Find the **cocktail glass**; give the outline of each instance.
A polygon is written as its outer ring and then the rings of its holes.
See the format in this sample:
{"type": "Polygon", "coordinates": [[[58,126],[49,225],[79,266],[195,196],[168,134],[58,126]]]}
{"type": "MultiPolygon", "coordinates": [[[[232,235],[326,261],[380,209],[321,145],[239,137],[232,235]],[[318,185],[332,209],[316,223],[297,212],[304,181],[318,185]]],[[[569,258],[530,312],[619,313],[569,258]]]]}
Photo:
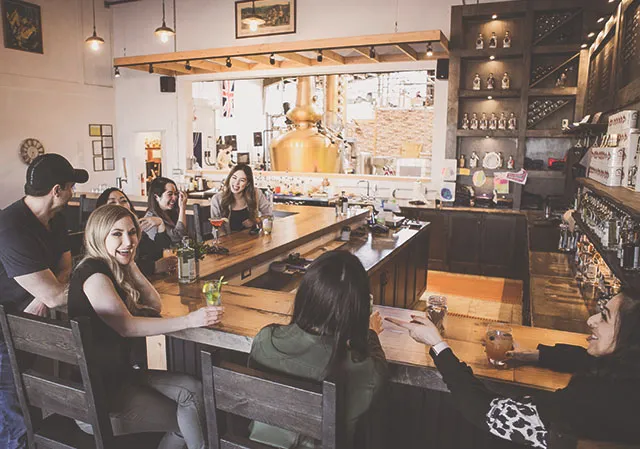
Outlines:
{"type": "Polygon", "coordinates": [[[209,221],[212,226],[213,240],[213,244],[214,246],[218,245],[219,241],[219,228],[224,224],[225,220],[224,218],[210,218],[209,221]]]}
{"type": "Polygon", "coordinates": [[[261,218],[262,224],[262,228],[265,234],[266,235],[267,235],[271,234],[273,227],[273,218],[274,217],[266,215],[268,216],[264,216],[261,218]]]}
{"type": "Polygon", "coordinates": [[[445,296],[433,295],[428,297],[426,310],[429,320],[432,321],[439,331],[441,335],[444,335],[444,321],[448,310],[447,305],[447,300],[445,296]]]}
{"type": "Polygon", "coordinates": [[[209,281],[204,283],[202,290],[203,295],[208,306],[221,306],[221,291],[222,285],[226,285],[226,282],[222,282],[222,277],[217,281],[209,281]]]}
{"type": "Polygon", "coordinates": [[[495,368],[506,368],[508,358],[506,354],[508,351],[513,350],[513,339],[512,328],[508,325],[500,323],[492,323],[488,325],[485,342],[485,348],[488,360],[495,368]]]}

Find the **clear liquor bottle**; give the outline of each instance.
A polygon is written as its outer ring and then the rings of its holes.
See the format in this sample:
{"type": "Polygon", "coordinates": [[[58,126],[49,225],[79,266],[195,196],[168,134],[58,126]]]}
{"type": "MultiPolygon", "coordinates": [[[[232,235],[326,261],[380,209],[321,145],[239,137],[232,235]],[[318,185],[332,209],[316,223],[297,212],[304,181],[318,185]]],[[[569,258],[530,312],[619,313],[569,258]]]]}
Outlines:
{"type": "Polygon", "coordinates": [[[194,283],[197,279],[197,270],[195,249],[190,246],[188,237],[183,237],[182,246],[177,250],[178,262],[178,279],[179,283],[194,283]]]}

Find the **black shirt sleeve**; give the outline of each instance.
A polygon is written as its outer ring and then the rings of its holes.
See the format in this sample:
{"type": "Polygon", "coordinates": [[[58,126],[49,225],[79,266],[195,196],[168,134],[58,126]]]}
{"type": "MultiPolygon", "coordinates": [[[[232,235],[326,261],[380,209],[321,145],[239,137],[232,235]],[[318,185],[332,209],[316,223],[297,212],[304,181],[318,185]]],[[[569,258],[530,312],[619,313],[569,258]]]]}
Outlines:
{"type": "Polygon", "coordinates": [[[9,278],[35,273],[49,268],[47,261],[43,256],[38,241],[32,238],[29,233],[18,227],[13,227],[5,230],[0,235],[0,247],[3,249],[0,252],[0,259],[9,278]]]}
{"type": "Polygon", "coordinates": [[[557,344],[553,347],[539,344],[537,348],[539,351],[539,366],[561,372],[573,373],[585,370],[594,363],[594,358],[587,353],[586,349],[578,346],[563,344],[557,344]]]}

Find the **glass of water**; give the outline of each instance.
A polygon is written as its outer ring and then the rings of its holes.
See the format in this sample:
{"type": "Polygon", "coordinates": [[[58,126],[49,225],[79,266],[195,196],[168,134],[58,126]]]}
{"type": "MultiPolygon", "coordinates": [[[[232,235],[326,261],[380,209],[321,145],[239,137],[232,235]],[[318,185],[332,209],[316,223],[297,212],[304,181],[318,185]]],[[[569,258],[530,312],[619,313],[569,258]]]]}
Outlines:
{"type": "Polygon", "coordinates": [[[437,328],[442,336],[445,331],[444,325],[444,321],[448,310],[447,305],[447,300],[445,296],[437,295],[433,295],[428,297],[426,310],[427,316],[433,323],[437,328]]]}

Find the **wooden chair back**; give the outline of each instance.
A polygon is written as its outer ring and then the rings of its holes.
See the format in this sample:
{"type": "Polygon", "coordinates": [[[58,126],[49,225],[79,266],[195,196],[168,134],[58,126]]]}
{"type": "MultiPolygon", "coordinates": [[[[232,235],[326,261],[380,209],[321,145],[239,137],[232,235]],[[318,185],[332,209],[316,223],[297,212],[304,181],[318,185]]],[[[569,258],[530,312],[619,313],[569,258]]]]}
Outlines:
{"type": "Polygon", "coordinates": [[[214,365],[211,353],[202,350],[202,378],[208,429],[209,449],[227,448],[250,449],[268,447],[249,440],[244,437],[221,433],[222,429],[219,411],[272,425],[320,440],[324,449],[336,449],[344,447],[342,443],[342,422],[340,411],[341,395],[336,383],[327,380],[320,384],[294,380],[281,376],[266,373],[238,365],[224,363],[219,366],[214,365]]]}
{"type": "Polygon", "coordinates": [[[209,219],[211,216],[211,212],[210,207],[197,204],[193,204],[193,216],[195,232],[195,237],[197,242],[202,242],[209,240],[213,238],[212,229],[212,225],[210,224],[209,219]]]}
{"type": "MultiPolygon", "coordinates": [[[[89,359],[94,356],[91,347],[91,337],[88,319],[84,318],[68,321],[55,320],[24,313],[7,313],[4,306],[0,304],[0,325],[7,346],[18,397],[27,429],[27,437],[31,448],[93,447],[100,449],[112,447],[113,435],[100,374],[92,366],[89,359]],[[46,373],[27,366],[26,359],[34,360],[28,354],[40,356],[79,367],[82,383],[76,383],[57,374],[46,373]],[[94,437],[86,434],[78,438],[60,427],[62,422],[57,415],[78,420],[93,425],[94,437]],[[89,442],[90,446],[82,445],[69,445],[69,440],[89,442]],[[42,410],[56,414],[43,420],[42,410]]],[[[82,432],[72,421],[66,420],[73,424],[78,432],[82,432]]]]}
{"type": "Polygon", "coordinates": [[[86,195],[80,195],[79,202],[80,200],[80,210],[79,212],[80,216],[80,220],[81,230],[84,230],[90,214],[96,209],[97,199],[91,199],[86,197],[86,195]]]}

